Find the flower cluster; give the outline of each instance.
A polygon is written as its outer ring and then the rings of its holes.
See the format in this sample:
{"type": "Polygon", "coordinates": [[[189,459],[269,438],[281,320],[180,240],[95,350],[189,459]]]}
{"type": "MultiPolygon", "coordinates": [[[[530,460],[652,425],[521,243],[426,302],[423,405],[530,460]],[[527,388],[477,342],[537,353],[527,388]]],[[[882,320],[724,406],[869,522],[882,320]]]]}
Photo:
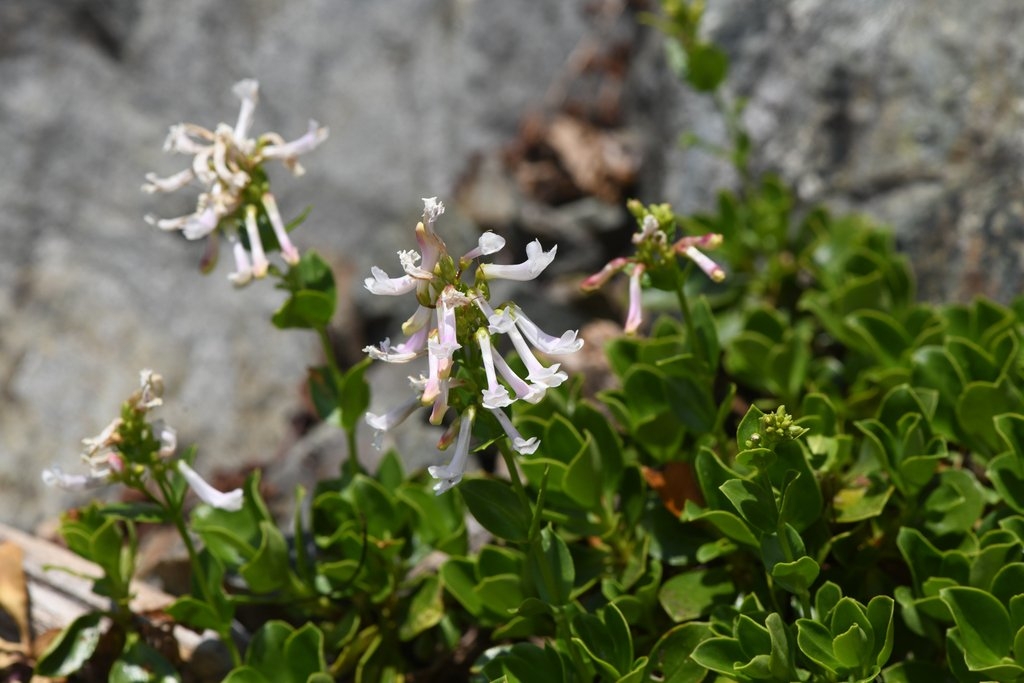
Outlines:
{"type": "Polygon", "coordinates": [[[672,272],[671,282],[676,283],[677,257],[684,257],[693,262],[714,282],[720,282],[725,279],[725,271],[699,248],[715,248],[723,242],[720,234],[712,233],[696,236],[684,236],[674,241],[676,226],[670,207],[664,204],[645,208],[633,199],[628,206],[638,220],[638,231],[631,237],[637,251],[633,257],[619,257],[612,260],[599,271],[585,279],[581,284],[583,291],[593,291],[603,286],[614,274],[625,270],[629,272],[629,304],[624,329],[627,334],[635,334],[641,325],[643,318],[641,299],[645,273],[651,275],[661,271],[672,272]]]}
{"type": "Polygon", "coordinates": [[[56,466],[43,471],[42,478],[45,484],[69,490],[81,491],[120,481],[132,487],[141,488],[149,471],[156,467],[164,468],[170,463],[202,501],[214,507],[227,510],[238,510],[242,507],[243,491],[236,489],[225,493],[214,488],[192,469],[188,462],[182,458],[171,460],[177,449],[176,432],[159,420],[148,421],[148,413],[162,404],[163,381],[160,375],[147,369],[140,372],[140,388],[123,404],[120,417],[115,418],[98,436],[84,439],[82,458],[88,466],[88,474],[68,474],[56,466]]]}
{"type": "Polygon", "coordinates": [[[401,327],[407,338],[395,345],[389,339],[363,350],[374,359],[402,364],[426,356],[428,374],[411,378],[411,397],[385,414],[366,414],[366,421],[380,436],[399,424],[420,407],[431,407],[430,422],[439,425],[451,407],[459,414],[439,445],[442,449],[455,440],[455,452],[448,466],[429,467],[430,475],[439,480],[434,490],[441,494],[460,482],[468,457],[472,427],[481,409],[492,415],[520,454],[533,454],[539,445],[537,438],[523,439],[503,409],[519,399],[536,404],[549,388],[557,387],[568,378],[557,363],[545,366],[534,351],[549,355],[573,353],[583,347],[574,330],[557,337],[545,333],[513,302],[494,309],[489,303],[488,281],[498,279],[526,281],[535,279],[554,260],[556,246],[546,251],[536,239],[526,246],[526,261],[512,265],[479,263],[473,271],[472,264],[503,249],[505,240],[491,231],[480,236],[477,246],[458,259],[451,256],[434,226],[445,208],[436,198],[425,198],[423,219],[415,228],[419,251],[400,251],[398,255],[405,274],[393,278],[376,265],[364,284],[370,292],[380,295],[414,294],[419,306],[401,327]],[[526,369],[526,377],[519,376],[494,346],[497,334],[507,336],[526,369]],[[465,281],[472,271],[473,284],[465,281]]]}
{"type": "Polygon", "coordinates": [[[201,188],[195,212],[174,218],[161,219],[148,214],[146,221],[164,230],[181,230],[187,239],[194,240],[209,237],[206,262],[215,263],[218,246],[218,234],[222,232],[232,248],[236,270],[228,278],[238,286],[267,274],[269,265],[260,226],[269,225],[285,262],[292,265],[298,262],[299,254],[289,237],[263,167],[263,161],[277,159],[297,176],[304,172],[296,158],[318,146],[328,136],[328,129],[311,120],[306,134],[290,142],[273,132],[254,138],[248,137],[258,96],[258,81],[247,79],[236,83],[233,90],[242,102],[236,125],[221,123],[212,131],[192,123],[183,123],[171,127],[163,149],[194,157],[190,167],[174,175],[162,178],[150,173],[142,189],[149,193],[175,191],[195,181],[201,188]]]}

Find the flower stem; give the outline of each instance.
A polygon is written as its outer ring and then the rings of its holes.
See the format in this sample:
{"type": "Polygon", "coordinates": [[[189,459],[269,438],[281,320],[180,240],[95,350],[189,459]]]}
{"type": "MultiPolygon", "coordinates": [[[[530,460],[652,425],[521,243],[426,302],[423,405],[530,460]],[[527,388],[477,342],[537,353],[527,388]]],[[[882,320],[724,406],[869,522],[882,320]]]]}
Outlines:
{"type": "Polygon", "coordinates": [[[508,470],[511,482],[516,493],[527,510],[533,510],[533,506],[531,503],[519,473],[515,457],[506,441],[502,439],[497,442],[501,454],[508,470]]]}
{"type": "Polygon", "coordinates": [[[710,365],[707,351],[697,333],[692,317],[691,311],[685,289],[685,283],[688,279],[689,275],[692,270],[692,263],[688,263],[684,269],[682,274],[677,280],[675,289],[683,320],[686,327],[688,340],[690,345],[698,359],[710,365]]]}
{"type": "MultiPolygon", "coordinates": [[[[341,395],[345,381],[345,375],[338,364],[328,330],[326,325],[316,326],[316,331],[318,335],[329,374],[330,383],[338,400],[338,407],[340,411],[341,395]]],[[[342,474],[345,479],[350,480],[357,474],[361,472],[358,455],[358,444],[356,436],[356,428],[348,429],[343,422],[342,427],[346,434],[346,441],[348,449],[348,456],[342,465],[343,469],[342,474]]]]}
{"type": "MultiPolygon", "coordinates": [[[[207,578],[196,549],[185,523],[183,513],[183,499],[179,499],[174,496],[164,474],[154,475],[154,479],[160,489],[166,507],[169,511],[172,520],[186,548],[189,558],[193,573],[197,578],[195,582],[199,587],[203,601],[212,607],[214,603],[213,598],[210,594],[207,578]]],[[[218,635],[231,656],[234,667],[241,666],[242,661],[241,655],[231,635],[230,622],[223,625],[218,635]]]]}

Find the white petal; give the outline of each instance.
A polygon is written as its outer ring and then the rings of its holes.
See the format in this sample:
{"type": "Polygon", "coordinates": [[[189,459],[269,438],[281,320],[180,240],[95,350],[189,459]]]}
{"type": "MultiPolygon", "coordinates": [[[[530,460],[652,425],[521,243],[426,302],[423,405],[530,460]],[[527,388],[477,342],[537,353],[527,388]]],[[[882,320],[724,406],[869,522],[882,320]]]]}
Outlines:
{"type": "Polygon", "coordinates": [[[230,511],[237,511],[242,508],[244,496],[242,489],[237,488],[227,492],[221,492],[207,482],[183,460],[178,460],[177,465],[178,472],[183,476],[190,487],[203,502],[215,508],[230,511]]]}

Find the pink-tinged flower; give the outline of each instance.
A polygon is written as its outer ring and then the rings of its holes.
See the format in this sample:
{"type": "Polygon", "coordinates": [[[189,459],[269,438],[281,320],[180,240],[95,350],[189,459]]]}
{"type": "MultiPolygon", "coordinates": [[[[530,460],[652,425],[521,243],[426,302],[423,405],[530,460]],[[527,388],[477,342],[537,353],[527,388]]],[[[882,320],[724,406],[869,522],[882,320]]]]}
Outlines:
{"type": "Polygon", "coordinates": [[[624,330],[626,334],[635,334],[639,328],[642,321],[642,295],[641,282],[644,269],[644,264],[639,263],[635,264],[629,280],[629,305],[624,330]]]}
{"type": "Polygon", "coordinates": [[[481,264],[479,269],[483,279],[487,280],[496,279],[503,279],[521,281],[527,281],[535,279],[553,260],[557,250],[557,246],[552,247],[549,251],[544,251],[538,239],[526,245],[527,259],[523,262],[515,265],[481,264]]]}
{"type": "Polygon", "coordinates": [[[547,386],[542,384],[529,384],[517,375],[500,354],[495,354],[493,358],[496,369],[515,394],[517,399],[524,400],[529,403],[535,404],[542,400],[546,392],[547,386]]]}
{"type": "Polygon", "coordinates": [[[434,478],[439,480],[432,489],[439,495],[452,488],[460,482],[465,471],[468,459],[472,427],[475,411],[471,406],[461,415],[458,436],[455,446],[455,453],[447,466],[432,466],[428,468],[428,473],[434,478]]]}
{"type": "Polygon", "coordinates": [[[297,249],[291,241],[278,209],[274,195],[269,192],[262,194],[261,200],[280,247],[283,260],[290,265],[295,266],[299,261],[300,257],[297,249]]]}
{"type": "Polygon", "coordinates": [[[479,328],[476,333],[476,339],[481,350],[481,354],[488,386],[482,392],[483,406],[490,409],[498,409],[511,404],[513,400],[505,387],[498,382],[496,374],[493,349],[488,330],[484,328],[479,328]]]}
{"type": "MultiPolygon", "coordinates": [[[[548,387],[558,386],[568,378],[556,364],[546,368],[531,349],[554,354],[575,352],[582,344],[574,330],[557,337],[545,333],[518,308],[509,304],[496,313],[488,303],[489,289],[484,281],[489,278],[528,280],[535,278],[551,263],[557,248],[545,251],[538,240],[526,246],[527,260],[515,265],[474,265],[481,258],[498,252],[506,245],[503,237],[488,231],[478,238],[476,246],[457,259],[452,256],[434,227],[445,206],[435,198],[424,198],[423,218],[414,230],[420,251],[399,251],[399,258],[405,275],[393,278],[376,266],[364,286],[373,293],[388,295],[414,293],[419,307],[401,327],[409,340],[396,347],[387,339],[378,347],[368,346],[363,350],[376,359],[399,363],[413,359],[426,348],[427,373],[413,381],[418,405],[431,407],[429,422],[439,425],[452,407],[463,416],[442,439],[442,445],[455,440],[454,429],[459,429],[457,451],[449,466],[431,468],[432,475],[441,480],[435,489],[440,493],[458,483],[465,465],[473,411],[479,408],[500,409],[520,399],[532,403],[540,402],[548,387]],[[492,334],[508,334],[527,368],[528,379],[520,378],[495,348],[492,334]]],[[[536,440],[527,440],[509,433],[516,448],[525,454],[536,447],[536,440]]],[[[412,400],[400,408],[403,419],[414,409],[412,400]]],[[[379,426],[384,424],[383,417],[371,414],[366,419],[379,426]]]]}
{"type": "Polygon", "coordinates": [[[622,270],[634,260],[626,257],[617,257],[609,262],[598,272],[584,279],[580,286],[583,291],[593,291],[605,285],[610,279],[613,276],[622,270]]]}
{"type": "Polygon", "coordinates": [[[250,224],[249,212],[253,207],[263,213],[275,232],[283,260],[291,266],[299,262],[299,253],[290,239],[273,195],[266,191],[252,192],[254,178],[265,179],[264,162],[276,158],[297,176],[303,172],[296,157],[315,148],[327,137],[328,130],[312,121],[305,135],[289,143],[276,133],[268,133],[252,139],[249,134],[258,97],[258,81],[247,79],[236,84],[233,90],[242,103],[235,126],[221,123],[212,130],[193,124],[180,124],[172,126],[164,146],[164,150],[193,156],[190,167],[164,179],[149,173],[142,189],[149,193],[176,191],[194,182],[201,188],[193,214],[167,219],[146,216],[146,221],[164,230],[181,230],[188,240],[196,240],[215,235],[217,230],[225,231],[233,250],[237,268],[229,278],[239,286],[266,272],[266,257],[258,236],[254,236],[255,220],[250,224]],[[251,255],[237,241],[237,231],[243,225],[248,232],[251,255]],[[248,268],[242,266],[243,260],[252,262],[248,268]]]}
{"type": "Polygon", "coordinates": [[[501,410],[492,408],[490,411],[495,417],[512,443],[515,450],[522,455],[529,455],[535,453],[541,442],[535,436],[528,439],[524,439],[521,434],[514,426],[508,416],[501,410]]]}
{"type": "Polygon", "coordinates": [[[176,465],[178,471],[202,502],[215,508],[228,511],[237,511],[242,508],[244,496],[242,489],[237,488],[227,492],[219,491],[207,482],[183,460],[179,460],[176,465]]]}
{"type": "Polygon", "coordinates": [[[391,345],[390,338],[386,338],[379,346],[370,346],[364,347],[363,351],[376,360],[394,363],[406,363],[422,356],[427,349],[427,341],[428,331],[427,327],[422,327],[409,338],[396,346],[391,345]]]}
{"type": "Polygon", "coordinates": [[[607,283],[613,275],[625,270],[629,272],[629,304],[624,328],[625,334],[636,334],[643,320],[642,300],[643,275],[648,272],[654,281],[654,273],[677,267],[677,257],[681,256],[694,261],[709,278],[718,283],[725,278],[725,271],[697,248],[700,247],[715,247],[722,243],[722,235],[711,233],[698,236],[685,236],[670,245],[668,236],[677,230],[668,205],[662,205],[645,209],[637,202],[630,202],[630,210],[635,214],[643,213],[637,232],[631,237],[637,251],[633,257],[619,257],[610,261],[598,272],[584,279],[579,286],[584,291],[593,291],[607,283]]]}

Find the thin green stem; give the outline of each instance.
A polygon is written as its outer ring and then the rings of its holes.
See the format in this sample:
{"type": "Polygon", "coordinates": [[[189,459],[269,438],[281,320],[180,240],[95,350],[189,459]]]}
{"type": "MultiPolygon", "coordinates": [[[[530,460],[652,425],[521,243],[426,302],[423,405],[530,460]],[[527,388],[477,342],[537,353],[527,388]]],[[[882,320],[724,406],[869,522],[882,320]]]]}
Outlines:
{"type": "MultiPolygon", "coordinates": [[[[787,534],[787,526],[781,515],[781,501],[776,499],[771,481],[766,471],[760,470],[760,476],[764,487],[776,506],[776,531],[784,557],[787,563],[798,559],[787,534]]],[[[809,592],[804,590],[796,594],[800,601],[804,617],[810,617],[811,611],[809,592]]]]}
{"type": "MultiPolygon", "coordinates": [[[[345,382],[345,373],[338,364],[331,341],[327,326],[323,325],[315,328],[320,341],[323,353],[330,377],[330,381],[341,404],[340,395],[345,382]]],[[[346,441],[348,449],[348,457],[343,464],[343,476],[350,481],[357,474],[361,472],[358,455],[358,442],[355,428],[349,429],[342,425],[346,435],[346,441]]]]}
{"type": "Polygon", "coordinates": [[[514,455],[505,440],[499,440],[497,443],[501,454],[508,470],[511,482],[516,493],[527,510],[533,510],[533,506],[531,503],[519,473],[514,455]]]}
{"type": "Polygon", "coordinates": [[[685,283],[689,278],[690,273],[692,269],[692,263],[688,263],[681,276],[677,278],[675,291],[683,320],[687,330],[687,335],[690,345],[699,359],[708,364],[707,352],[698,336],[692,317],[691,311],[685,291],[685,283]]]}
{"type": "MultiPolygon", "coordinates": [[[[183,501],[174,496],[164,474],[160,473],[153,478],[160,489],[165,505],[171,514],[171,518],[185,546],[194,573],[197,577],[196,583],[199,587],[202,599],[211,606],[215,603],[210,593],[207,578],[193,541],[185,524],[183,512],[183,501]]],[[[236,668],[242,664],[241,655],[231,635],[230,624],[225,624],[219,634],[232,659],[233,664],[236,668]]]]}

